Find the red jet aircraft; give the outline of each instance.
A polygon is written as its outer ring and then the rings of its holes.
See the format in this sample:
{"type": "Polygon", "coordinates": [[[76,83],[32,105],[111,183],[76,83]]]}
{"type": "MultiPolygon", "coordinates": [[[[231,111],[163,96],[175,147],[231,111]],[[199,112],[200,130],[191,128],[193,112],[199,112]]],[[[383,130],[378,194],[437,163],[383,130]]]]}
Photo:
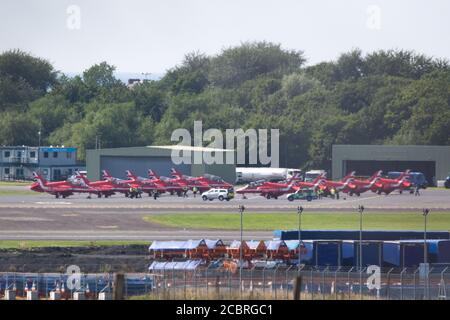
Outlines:
{"type": "Polygon", "coordinates": [[[156,193],[157,194],[165,193],[167,189],[163,182],[156,179],[148,178],[150,179],[148,179],[134,175],[130,170],[126,170],[127,176],[130,180],[130,184],[135,185],[150,196],[152,196],[156,193]]]}
{"type": "Polygon", "coordinates": [[[356,185],[352,183],[354,172],[352,172],[343,178],[339,181],[335,181],[331,180],[321,179],[319,188],[325,191],[325,193],[330,194],[332,189],[336,189],[334,191],[347,193],[352,191],[356,189],[356,185]]]}
{"type": "Polygon", "coordinates": [[[159,184],[163,185],[167,192],[169,192],[172,196],[175,192],[178,196],[181,196],[188,188],[187,184],[177,179],[173,179],[166,177],[159,176],[158,174],[151,169],[149,169],[148,172],[149,178],[156,183],[159,184]]]}
{"type": "Polygon", "coordinates": [[[61,197],[65,198],[74,194],[75,193],[95,193],[95,190],[85,186],[81,185],[77,185],[67,181],[48,182],[41,176],[35,172],[32,173],[36,181],[30,187],[31,190],[38,192],[45,192],[53,195],[57,198],[61,197]]]}
{"type": "Polygon", "coordinates": [[[382,171],[378,171],[368,179],[361,180],[353,178],[352,177],[351,183],[356,186],[356,188],[352,190],[345,190],[342,192],[346,193],[350,196],[354,196],[352,195],[360,196],[360,194],[365,192],[374,188],[376,188],[376,186],[375,186],[378,181],[382,171]]]}
{"type": "Polygon", "coordinates": [[[124,184],[116,184],[111,181],[107,179],[98,181],[91,182],[84,174],[77,172],[76,174],[76,178],[82,180],[85,185],[91,188],[96,190],[98,192],[95,192],[99,198],[103,195],[105,198],[109,197],[113,195],[117,192],[125,194],[129,194],[129,186],[124,184]]]}
{"type": "Polygon", "coordinates": [[[268,199],[272,198],[276,199],[280,196],[287,193],[294,192],[296,187],[295,186],[297,182],[300,178],[299,173],[284,183],[267,182],[263,180],[251,183],[235,191],[238,194],[242,194],[245,200],[245,194],[250,193],[255,193],[267,198],[268,199]]]}
{"type": "Polygon", "coordinates": [[[233,185],[224,181],[221,177],[215,176],[210,174],[206,174],[202,176],[196,177],[192,177],[184,175],[180,172],[173,168],[172,167],[171,172],[172,176],[186,183],[191,190],[195,187],[202,193],[212,188],[221,188],[226,189],[233,188],[233,185]]]}
{"type": "Polygon", "coordinates": [[[400,194],[405,189],[411,187],[411,182],[408,180],[409,176],[409,170],[407,170],[401,174],[398,179],[379,178],[371,190],[376,193],[379,194],[384,193],[387,195],[394,191],[395,190],[399,190],[400,194]]]}

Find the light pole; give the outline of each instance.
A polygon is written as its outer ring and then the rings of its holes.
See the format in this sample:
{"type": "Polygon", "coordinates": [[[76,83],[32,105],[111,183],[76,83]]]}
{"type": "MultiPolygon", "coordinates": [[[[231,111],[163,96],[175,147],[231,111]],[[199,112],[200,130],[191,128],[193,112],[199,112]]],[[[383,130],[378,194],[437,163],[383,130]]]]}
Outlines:
{"type": "Polygon", "coordinates": [[[298,234],[299,246],[298,263],[298,267],[300,271],[301,259],[301,218],[303,210],[303,208],[304,207],[300,206],[297,208],[298,218],[298,234]]]}
{"type": "Polygon", "coordinates": [[[429,271],[428,259],[427,240],[427,217],[430,211],[429,209],[425,208],[424,208],[422,212],[422,213],[424,217],[424,261],[422,269],[423,278],[425,282],[425,299],[428,299],[429,295],[429,281],[428,277],[429,271]]]}
{"type": "Polygon", "coordinates": [[[243,258],[243,247],[242,249],[243,243],[243,213],[245,209],[244,205],[239,205],[240,221],[240,239],[239,256],[240,254],[239,263],[239,276],[240,296],[242,300],[242,278],[243,258]]]}
{"type": "Polygon", "coordinates": [[[425,208],[423,209],[424,223],[424,263],[426,264],[428,263],[428,259],[427,240],[427,217],[430,211],[430,210],[425,208]]]}
{"type": "Polygon", "coordinates": [[[359,263],[360,281],[360,297],[362,300],[362,220],[364,209],[365,209],[363,205],[359,205],[358,207],[358,211],[360,216],[360,223],[359,242],[359,263]]]}

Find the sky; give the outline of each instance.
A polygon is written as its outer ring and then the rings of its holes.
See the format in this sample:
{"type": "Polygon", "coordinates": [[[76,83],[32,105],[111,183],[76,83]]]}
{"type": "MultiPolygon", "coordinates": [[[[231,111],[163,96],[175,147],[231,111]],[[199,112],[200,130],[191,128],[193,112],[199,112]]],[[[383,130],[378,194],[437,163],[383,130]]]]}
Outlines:
{"type": "Polygon", "coordinates": [[[116,66],[118,72],[126,72],[160,74],[180,63],[187,52],[197,51],[212,55],[219,54],[223,49],[248,41],[268,41],[280,44],[283,48],[303,51],[310,65],[318,62],[334,60],[342,53],[358,47],[365,53],[380,49],[406,49],[440,58],[450,59],[450,0],[309,0],[80,0],[0,0],[0,52],[17,48],[49,60],[58,71],[78,73],[97,63],[105,61],[116,66]]]}

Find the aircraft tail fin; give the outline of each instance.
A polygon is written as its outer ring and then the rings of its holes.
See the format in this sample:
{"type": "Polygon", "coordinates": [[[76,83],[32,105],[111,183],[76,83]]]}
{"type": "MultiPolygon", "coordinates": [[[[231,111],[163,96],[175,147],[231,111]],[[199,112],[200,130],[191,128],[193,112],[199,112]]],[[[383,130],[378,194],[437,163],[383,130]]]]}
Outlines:
{"type": "Polygon", "coordinates": [[[47,185],[47,183],[46,179],[36,172],[33,172],[33,176],[40,185],[43,186],[47,185]]]}
{"type": "Polygon", "coordinates": [[[148,174],[149,178],[153,178],[158,179],[161,177],[158,174],[151,169],[148,169],[148,174]]]}
{"type": "Polygon", "coordinates": [[[171,168],[171,175],[176,178],[182,178],[183,176],[183,174],[174,168],[171,168]]]}
{"type": "Polygon", "coordinates": [[[108,171],[106,170],[102,170],[102,175],[103,179],[110,180],[112,177],[108,171]]]}
{"type": "Polygon", "coordinates": [[[137,180],[136,174],[135,176],[130,170],[126,170],[126,174],[128,178],[135,180],[137,180]]]}
{"type": "Polygon", "coordinates": [[[347,174],[347,175],[343,177],[341,181],[344,182],[345,182],[351,178],[354,178],[356,171],[353,171],[347,174]]]}
{"type": "Polygon", "coordinates": [[[325,174],[321,174],[317,176],[312,182],[314,184],[318,183],[319,181],[324,179],[325,178],[325,174]]]}
{"type": "Polygon", "coordinates": [[[380,170],[376,172],[371,176],[370,181],[376,180],[375,179],[380,177],[382,173],[382,170],[380,170]]]}
{"type": "Polygon", "coordinates": [[[75,172],[77,178],[80,179],[87,185],[90,183],[89,179],[83,174],[78,171],[75,172]]]}

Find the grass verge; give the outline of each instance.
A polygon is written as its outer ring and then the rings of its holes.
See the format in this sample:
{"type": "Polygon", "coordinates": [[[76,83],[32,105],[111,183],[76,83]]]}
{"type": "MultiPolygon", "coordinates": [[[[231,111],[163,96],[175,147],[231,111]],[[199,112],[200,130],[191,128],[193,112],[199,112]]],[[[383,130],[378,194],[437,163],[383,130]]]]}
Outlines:
{"type": "MultiPolygon", "coordinates": [[[[171,227],[193,229],[205,229],[238,230],[240,227],[240,214],[207,213],[203,214],[197,213],[191,214],[176,214],[150,215],[143,217],[145,221],[171,227]]],[[[419,213],[404,212],[388,213],[370,213],[366,212],[363,217],[363,227],[367,230],[422,230],[424,223],[423,216],[419,213]]],[[[359,229],[359,215],[355,212],[323,213],[315,212],[313,213],[303,213],[302,218],[302,227],[305,229],[359,229]]],[[[298,217],[296,213],[245,213],[243,223],[245,230],[257,230],[294,229],[298,228],[298,217]]],[[[427,230],[450,230],[450,212],[433,212],[428,217],[427,230]]]]}
{"type": "Polygon", "coordinates": [[[32,181],[0,181],[0,186],[28,186],[32,184],[32,181]]]}
{"type": "Polygon", "coordinates": [[[32,195],[36,195],[39,194],[35,192],[30,190],[0,190],[0,196],[25,196],[32,195]]]}

